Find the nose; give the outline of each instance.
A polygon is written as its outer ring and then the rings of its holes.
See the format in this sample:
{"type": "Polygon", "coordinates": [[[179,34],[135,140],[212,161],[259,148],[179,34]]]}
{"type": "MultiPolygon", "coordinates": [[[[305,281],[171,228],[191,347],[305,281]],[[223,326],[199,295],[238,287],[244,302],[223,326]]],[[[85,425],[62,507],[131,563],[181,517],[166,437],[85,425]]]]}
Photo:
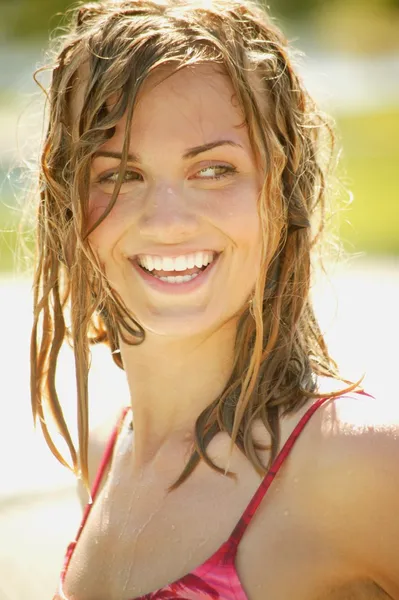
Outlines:
{"type": "Polygon", "coordinates": [[[198,215],[195,210],[194,205],[190,206],[188,199],[184,195],[183,191],[175,188],[170,185],[163,185],[156,188],[148,195],[144,210],[139,223],[140,233],[143,239],[149,242],[155,242],[169,244],[179,243],[185,241],[194,237],[199,228],[199,224],[198,215]]]}

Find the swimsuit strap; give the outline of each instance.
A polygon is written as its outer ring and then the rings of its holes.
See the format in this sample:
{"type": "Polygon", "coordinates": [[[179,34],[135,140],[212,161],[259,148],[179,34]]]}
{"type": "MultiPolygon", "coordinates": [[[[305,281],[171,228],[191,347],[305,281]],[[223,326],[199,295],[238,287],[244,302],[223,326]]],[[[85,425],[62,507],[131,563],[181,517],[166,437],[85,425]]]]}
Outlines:
{"type": "Polygon", "coordinates": [[[103,476],[111,460],[115,444],[119,433],[127,413],[130,409],[130,407],[124,407],[120,416],[114,428],[103,453],[102,457],[91,491],[91,501],[88,502],[85,508],[80,526],[75,539],[69,545],[65,556],[63,568],[61,574],[61,581],[63,584],[69,564],[69,563],[76,546],[89,515],[100,487],[103,476]]]}
{"type": "MultiPolygon", "coordinates": [[[[247,507],[232,533],[223,546],[229,545],[228,556],[234,556],[244,533],[271,484],[286,459],[289,455],[297,439],[312,416],[318,408],[328,400],[333,400],[338,397],[324,397],[317,400],[306,412],[295,427],[250,501],[247,507]]],[[[68,546],[61,575],[61,583],[63,583],[72,555],[89,515],[95,499],[97,495],[105,472],[111,460],[116,440],[130,407],[125,407],[114,429],[105,449],[91,492],[91,500],[86,506],[78,532],[74,541],[68,546]]],[[[354,393],[374,397],[362,390],[354,393]]]]}
{"type": "Polygon", "coordinates": [[[124,422],[126,415],[129,411],[131,407],[124,407],[120,416],[113,430],[103,454],[94,482],[92,487],[91,494],[92,501],[90,505],[94,502],[101,484],[104,473],[108,466],[111,459],[116,441],[124,422]]]}
{"type": "MultiPolygon", "coordinates": [[[[239,544],[247,528],[257,509],[282,465],[289,455],[300,434],[316,410],[328,400],[333,400],[338,397],[324,397],[317,400],[306,412],[300,420],[292,432],[281,450],[252,498],[243,514],[226,543],[230,545],[230,556],[235,554],[239,544]]],[[[356,392],[356,394],[370,395],[363,391],[356,392]]]]}

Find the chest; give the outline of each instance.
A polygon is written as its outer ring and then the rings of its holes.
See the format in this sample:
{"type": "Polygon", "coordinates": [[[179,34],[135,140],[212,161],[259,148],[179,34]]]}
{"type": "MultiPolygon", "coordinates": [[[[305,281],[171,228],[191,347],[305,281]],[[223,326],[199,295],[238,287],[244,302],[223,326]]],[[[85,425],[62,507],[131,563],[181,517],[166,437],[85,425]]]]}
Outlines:
{"type": "MultiPolygon", "coordinates": [[[[237,482],[213,472],[205,476],[203,471],[168,496],[150,485],[122,488],[111,481],[104,489],[94,506],[70,564],[65,584],[67,596],[76,600],[128,600],[149,593],[181,578],[207,560],[228,538],[262,480],[253,470],[241,469],[237,482]]],[[[311,502],[307,495],[306,477],[296,477],[296,464],[291,464],[278,475],[248,527],[238,549],[236,567],[239,578],[249,600],[286,600],[290,598],[301,600],[387,600],[387,596],[372,584],[361,579],[348,560],[327,537],[321,524],[314,516],[311,502]]]]}

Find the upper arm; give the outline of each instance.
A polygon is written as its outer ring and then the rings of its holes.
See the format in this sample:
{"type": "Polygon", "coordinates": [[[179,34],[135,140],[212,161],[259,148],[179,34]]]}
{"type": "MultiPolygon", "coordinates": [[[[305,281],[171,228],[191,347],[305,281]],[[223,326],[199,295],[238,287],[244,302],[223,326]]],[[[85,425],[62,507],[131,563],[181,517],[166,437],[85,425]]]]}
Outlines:
{"type": "Polygon", "coordinates": [[[335,426],[330,421],[330,434],[325,445],[326,451],[320,464],[323,468],[324,485],[320,493],[329,532],[364,571],[364,575],[377,583],[395,600],[399,599],[399,402],[381,399],[342,398],[335,402],[336,418],[335,426]]]}
{"type": "Polygon", "coordinates": [[[375,579],[394,599],[399,600],[399,419],[398,422],[387,424],[385,428],[365,431],[363,443],[368,448],[364,452],[363,465],[364,477],[362,481],[362,500],[359,504],[359,510],[352,516],[359,532],[357,547],[374,574],[375,579]]]}

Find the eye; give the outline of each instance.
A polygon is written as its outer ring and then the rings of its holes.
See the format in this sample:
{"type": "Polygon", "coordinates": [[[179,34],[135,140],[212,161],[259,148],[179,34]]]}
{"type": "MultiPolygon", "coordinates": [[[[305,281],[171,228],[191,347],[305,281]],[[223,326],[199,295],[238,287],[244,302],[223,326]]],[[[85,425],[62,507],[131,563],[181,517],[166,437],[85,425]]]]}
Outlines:
{"type": "MultiPolygon", "coordinates": [[[[108,189],[112,190],[117,182],[119,174],[118,170],[106,173],[98,177],[96,183],[104,189],[108,189]]],[[[122,179],[122,187],[133,182],[140,181],[141,175],[137,172],[132,170],[126,169],[122,179]]]]}
{"type": "Polygon", "coordinates": [[[226,177],[230,176],[235,173],[237,173],[237,169],[235,167],[224,165],[209,165],[197,172],[197,175],[202,174],[204,175],[199,179],[212,180],[217,180],[226,177]]]}

